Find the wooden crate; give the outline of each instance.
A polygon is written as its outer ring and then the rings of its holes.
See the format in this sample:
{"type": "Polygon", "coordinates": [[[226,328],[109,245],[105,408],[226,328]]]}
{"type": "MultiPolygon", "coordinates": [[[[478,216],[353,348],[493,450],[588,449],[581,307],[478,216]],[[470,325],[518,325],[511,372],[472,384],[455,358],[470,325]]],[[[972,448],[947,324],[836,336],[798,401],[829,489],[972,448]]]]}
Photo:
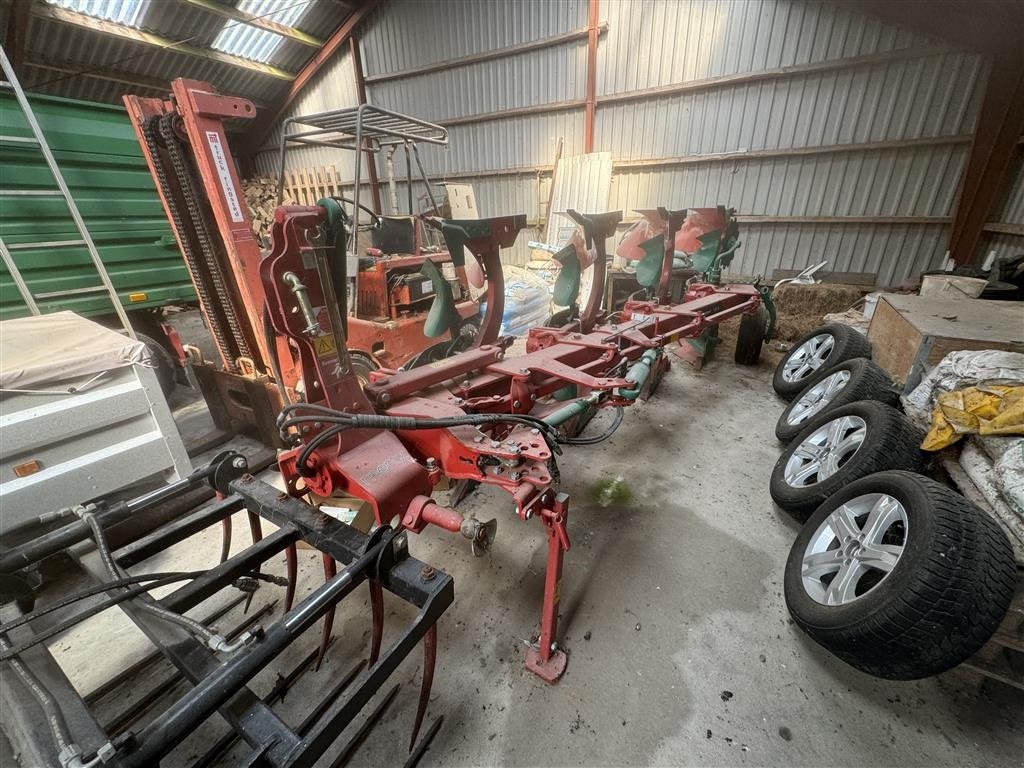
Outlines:
{"type": "Polygon", "coordinates": [[[924,373],[951,351],[988,349],[1024,352],[1024,302],[989,301],[965,298],[959,299],[893,294],[883,294],[879,300],[869,326],[868,337],[873,344],[873,360],[904,386],[904,392],[908,392],[919,383],[924,373]]]}

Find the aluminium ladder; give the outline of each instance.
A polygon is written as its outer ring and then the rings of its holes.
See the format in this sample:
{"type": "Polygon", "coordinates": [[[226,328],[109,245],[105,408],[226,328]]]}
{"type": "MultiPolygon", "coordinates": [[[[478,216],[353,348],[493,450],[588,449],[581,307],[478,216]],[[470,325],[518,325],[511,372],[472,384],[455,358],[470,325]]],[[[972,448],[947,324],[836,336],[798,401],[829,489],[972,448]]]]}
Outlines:
{"type": "Polygon", "coordinates": [[[0,87],[14,92],[24,118],[34,137],[0,135],[0,142],[35,145],[39,147],[58,189],[47,190],[27,189],[2,189],[3,194],[8,196],[63,197],[80,236],[80,239],[7,245],[0,236],[0,258],[9,272],[20,294],[33,315],[42,314],[36,300],[79,294],[106,292],[126,334],[132,338],[136,338],[127,314],[78,208],[74,200],[4,49],[0,45],[0,66],[6,79],[0,83],[0,87]],[[12,251],[29,248],[83,246],[87,248],[100,281],[99,285],[34,295],[25,281],[12,255],[12,251]]]}

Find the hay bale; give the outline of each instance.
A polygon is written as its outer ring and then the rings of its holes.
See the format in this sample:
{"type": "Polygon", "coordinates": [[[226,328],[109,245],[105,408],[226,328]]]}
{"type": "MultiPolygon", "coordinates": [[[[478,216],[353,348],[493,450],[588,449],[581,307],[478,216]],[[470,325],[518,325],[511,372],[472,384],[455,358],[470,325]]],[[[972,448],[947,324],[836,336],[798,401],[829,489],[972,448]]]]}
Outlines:
{"type": "Polygon", "coordinates": [[[775,338],[784,341],[794,341],[814,329],[824,324],[824,315],[834,313],[842,313],[858,304],[871,289],[858,286],[824,283],[813,285],[796,285],[787,283],[780,286],[774,295],[778,316],[775,338]]]}

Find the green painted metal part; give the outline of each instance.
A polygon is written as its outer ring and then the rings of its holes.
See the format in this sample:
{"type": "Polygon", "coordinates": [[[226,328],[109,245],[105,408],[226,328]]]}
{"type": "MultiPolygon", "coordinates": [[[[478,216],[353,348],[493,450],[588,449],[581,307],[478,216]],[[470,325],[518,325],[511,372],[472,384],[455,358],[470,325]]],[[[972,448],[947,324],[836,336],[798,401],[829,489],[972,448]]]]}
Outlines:
{"type": "Polygon", "coordinates": [[[424,323],[424,334],[430,338],[436,338],[450,332],[452,340],[458,339],[461,318],[458,312],[451,287],[444,278],[441,272],[431,259],[425,259],[421,267],[421,273],[431,281],[435,292],[435,296],[424,323]]]}
{"type": "Polygon", "coordinates": [[[768,322],[765,335],[765,341],[771,340],[774,336],[777,323],[777,309],[774,302],[772,288],[769,286],[757,286],[761,296],[762,302],[768,314],[768,322]]]}
{"type": "Polygon", "coordinates": [[[570,420],[587,412],[593,405],[586,399],[577,399],[545,417],[544,421],[548,424],[555,427],[560,426],[570,420]]]}
{"type": "Polygon", "coordinates": [[[636,400],[639,396],[662,352],[662,348],[646,350],[639,360],[630,367],[625,376],[628,381],[635,383],[635,387],[628,389],[618,389],[617,394],[627,400],[636,400]]]}
{"type": "Polygon", "coordinates": [[[692,254],[691,259],[694,268],[700,273],[708,272],[712,267],[718,254],[722,234],[722,230],[713,230],[700,235],[698,238],[702,245],[697,251],[692,254]]]}
{"type": "Polygon", "coordinates": [[[665,243],[663,235],[658,235],[640,244],[640,248],[645,252],[644,257],[637,262],[635,269],[636,278],[638,283],[643,286],[649,288],[657,284],[660,278],[665,254],[665,243]]]}
{"type": "Polygon", "coordinates": [[[441,231],[453,264],[457,267],[465,267],[465,245],[468,240],[491,235],[491,226],[489,221],[485,219],[477,220],[442,220],[441,225],[441,231]]]}
{"type": "Polygon", "coordinates": [[[701,360],[706,360],[713,352],[719,341],[718,334],[718,326],[714,326],[705,330],[698,337],[687,339],[689,345],[696,350],[701,360]]]}
{"type": "MultiPolygon", "coordinates": [[[[124,306],[130,310],[195,301],[194,289],[125,109],[116,106],[42,96],[31,96],[32,106],[124,306]]],[[[38,146],[0,141],[0,166],[3,170],[0,191],[0,235],[9,246],[80,239],[62,196],[13,196],[9,190],[57,190],[38,146]]],[[[34,295],[99,286],[100,282],[85,246],[51,247],[13,248],[12,255],[34,295]]],[[[86,294],[36,299],[43,313],[68,309],[90,317],[114,312],[105,291],[86,294]]],[[[32,135],[11,92],[0,92],[0,135],[30,137],[32,135]]],[[[0,320],[30,314],[7,271],[0,264],[0,320]]]]}
{"type": "Polygon", "coordinates": [[[552,257],[561,263],[561,268],[553,286],[553,301],[556,306],[569,307],[575,306],[579,295],[581,284],[581,268],[574,246],[568,245],[552,257]]]}

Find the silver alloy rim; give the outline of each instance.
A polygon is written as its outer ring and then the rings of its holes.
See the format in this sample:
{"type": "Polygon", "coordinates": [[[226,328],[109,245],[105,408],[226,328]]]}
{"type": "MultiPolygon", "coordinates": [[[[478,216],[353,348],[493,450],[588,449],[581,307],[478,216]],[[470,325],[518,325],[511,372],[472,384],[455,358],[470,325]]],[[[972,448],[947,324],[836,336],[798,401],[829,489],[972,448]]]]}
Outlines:
{"type": "Polygon", "coordinates": [[[888,494],[874,493],[856,497],[837,508],[819,526],[806,546],[801,565],[802,584],[809,597],[822,605],[837,606],[848,604],[862,597],[887,578],[900,560],[908,539],[908,520],[905,508],[898,500],[888,494]]]}
{"type": "Polygon", "coordinates": [[[803,380],[816,370],[820,368],[834,347],[836,341],[830,333],[822,333],[812,337],[798,347],[791,353],[783,367],[782,376],[784,381],[791,383],[803,380]]]}
{"type": "Polygon", "coordinates": [[[834,373],[819,382],[802,395],[792,407],[787,417],[787,423],[792,426],[801,424],[822,410],[844,388],[851,378],[851,373],[845,369],[834,373]]]}
{"type": "Polygon", "coordinates": [[[785,466],[784,477],[787,484],[792,487],[807,487],[818,483],[835,474],[859,449],[867,434],[867,423],[858,416],[849,415],[840,417],[826,423],[809,435],[795,448],[785,466]]]}

